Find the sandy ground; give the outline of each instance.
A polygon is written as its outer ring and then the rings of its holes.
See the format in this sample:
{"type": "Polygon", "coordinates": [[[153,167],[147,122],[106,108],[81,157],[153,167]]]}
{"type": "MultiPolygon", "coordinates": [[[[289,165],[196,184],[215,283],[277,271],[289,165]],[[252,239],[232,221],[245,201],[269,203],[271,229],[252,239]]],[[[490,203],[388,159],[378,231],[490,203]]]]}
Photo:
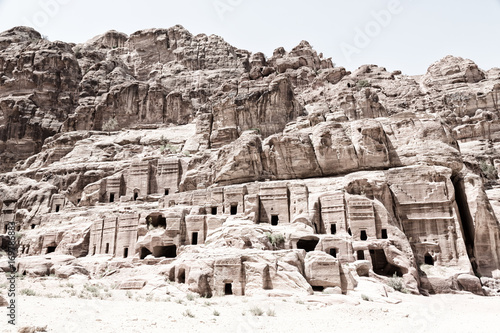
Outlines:
{"type": "Polygon", "coordinates": [[[394,293],[389,296],[393,300],[400,300],[400,304],[389,304],[380,300],[364,301],[358,293],[347,296],[317,293],[313,296],[295,297],[248,297],[226,296],[207,299],[182,291],[182,287],[173,283],[167,283],[160,287],[131,291],[119,290],[109,281],[74,279],[65,280],[52,277],[36,278],[24,278],[18,281],[17,291],[24,293],[18,297],[18,326],[13,328],[7,322],[6,308],[0,308],[0,332],[16,332],[23,326],[47,326],[46,332],[229,332],[335,332],[345,329],[354,332],[500,332],[500,298],[482,297],[469,294],[453,295],[439,295],[428,297],[394,293]]]}

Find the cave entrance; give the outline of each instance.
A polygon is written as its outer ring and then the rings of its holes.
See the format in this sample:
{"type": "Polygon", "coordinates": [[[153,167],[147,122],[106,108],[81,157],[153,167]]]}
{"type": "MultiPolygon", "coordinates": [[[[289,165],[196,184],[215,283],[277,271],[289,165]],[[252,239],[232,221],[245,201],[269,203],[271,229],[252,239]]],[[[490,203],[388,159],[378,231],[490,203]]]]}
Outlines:
{"type": "Polygon", "coordinates": [[[225,293],[225,295],[231,295],[233,294],[232,287],[232,283],[225,283],[225,289],[224,287],[225,293]]]}
{"type": "Polygon", "coordinates": [[[297,243],[297,248],[299,249],[303,249],[307,252],[309,252],[314,251],[320,239],[314,238],[310,239],[300,239],[297,243]]]}
{"type": "Polygon", "coordinates": [[[49,254],[47,253],[51,253],[55,252],[56,248],[56,246],[50,246],[48,247],[47,248],[47,252],[45,253],[49,254]]]}
{"type": "Polygon", "coordinates": [[[475,259],[474,246],[475,232],[473,220],[469,208],[467,198],[465,191],[465,187],[463,178],[457,177],[453,177],[452,180],[455,192],[455,198],[456,202],[459,212],[460,222],[462,233],[463,238],[465,242],[467,253],[473,269],[477,275],[477,265],[475,259]]]}
{"type": "Polygon", "coordinates": [[[151,251],[148,251],[150,250],[144,247],[143,246],[140,250],[140,259],[145,259],[145,257],[152,254],[151,251]]]}
{"type": "Polygon", "coordinates": [[[404,276],[403,275],[400,268],[397,266],[390,264],[387,260],[384,250],[380,249],[376,250],[370,250],[370,254],[373,268],[373,271],[377,274],[391,277],[395,274],[400,277],[404,276]]]}
{"type": "Polygon", "coordinates": [[[155,229],[159,228],[166,229],[167,224],[166,219],[162,214],[156,213],[152,213],[154,214],[151,214],[146,217],[146,222],[149,230],[150,229],[155,229]]]}
{"type": "Polygon", "coordinates": [[[176,247],[175,245],[171,245],[169,246],[159,246],[153,247],[153,253],[152,253],[154,257],[158,257],[175,258],[176,256],[176,247]]]}
{"type": "Polygon", "coordinates": [[[434,265],[434,260],[432,256],[428,253],[427,253],[424,258],[424,263],[428,265],[434,265]]]}
{"type": "Polygon", "coordinates": [[[332,248],[329,250],[329,254],[334,257],[336,258],[337,256],[337,250],[336,248],[332,248]]]}

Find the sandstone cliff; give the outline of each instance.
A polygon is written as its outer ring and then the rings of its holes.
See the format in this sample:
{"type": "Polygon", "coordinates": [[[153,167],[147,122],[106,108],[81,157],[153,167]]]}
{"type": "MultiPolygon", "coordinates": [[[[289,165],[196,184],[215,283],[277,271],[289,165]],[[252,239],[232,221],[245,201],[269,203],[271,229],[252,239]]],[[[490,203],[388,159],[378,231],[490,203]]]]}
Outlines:
{"type": "Polygon", "coordinates": [[[107,256],[109,265],[118,258],[127,258],[133,265],[158,264],[170,280],[186,284],[190,290],[206,295],[240,294],[309,293],[318,288],[337,287],[345,293],[356,288],[359,279],[369,276],[383,281],[395,275],[403,278],[407,289],[415,293],[467,291],[493,296],[490,279],[500,279],[500,236],[497,169],[500,164],[499,124],[500,69],[482,70],[470,60],[449,56],[431,65],[423,76],[409,76],[370,64],[351,72],[336,66],[304,41],[290,51],[277,48],[271,57],[235,48],[217,36],[193,35],[180,25],[167,29],[141,30],[129,36],[112,30],[81,44],[47,41],[31,28],[17,27],[0,34],[0,179],[1,233],[12,220],[20,234],[19,269],[29,275],[61,274],[99,274],[92,266],[93,257],[107,256]],[[35,257],[51,253],[67,256],[63,264],[54,260],[41,262],[35,257]]]}

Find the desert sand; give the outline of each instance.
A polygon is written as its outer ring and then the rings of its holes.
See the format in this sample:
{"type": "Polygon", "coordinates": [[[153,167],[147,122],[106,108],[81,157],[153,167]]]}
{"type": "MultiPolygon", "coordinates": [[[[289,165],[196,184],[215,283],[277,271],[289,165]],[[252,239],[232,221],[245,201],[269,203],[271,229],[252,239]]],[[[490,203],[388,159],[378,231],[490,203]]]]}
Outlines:
{"type": "Polygon", "coordinates": [[[260,332],[337,332],[341,330],[358,332],[498,332],[500,321],[499,309],[500,299],[496,297],[482,297],[467,293],[433,295],[428,297],[392,292],[385,298],[371,298],[365,301],[359,292],[346,295],[330,295],[320,292],[310,296],[268,297],[231,296],[203,298],[183,290],[183,285],[167,282],[159,286],[129,291],[114,289],[112,283],[106,280],[88,280],[84,278],[59,279],[53,276],[41,278],[25,278],[18,280],[18,290],[35,296],[22,295],[18,296],[18,325],[14,328],[7,324],[5,308],[1,308],[0,313],[2,319],[1,332],[16,332],[23,327],[46,327],[47,332],[260,332]]]}

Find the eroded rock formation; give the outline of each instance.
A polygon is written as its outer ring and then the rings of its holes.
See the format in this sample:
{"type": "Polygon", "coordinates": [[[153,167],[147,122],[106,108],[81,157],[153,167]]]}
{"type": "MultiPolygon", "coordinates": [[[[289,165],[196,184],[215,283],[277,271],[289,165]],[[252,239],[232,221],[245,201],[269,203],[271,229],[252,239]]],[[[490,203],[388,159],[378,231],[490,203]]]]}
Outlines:
{"type": "MultiPolygon", "coordinates": [[[[414,293],[469,292],[494,296],[500,273],[500,200],[497,171],[500,161],[498,106],[500,80],[499,69],[482,70],[470,60],[449,56],[431,65],[425,75],[411,77],[370,64],[351,72],[336,66],[304,41],[289,52],[279,47],[270,58],[233,47],[217,36],[193,35],[179,25],[168,29],[142,30],[128,36],[113,30],[80,45],[47,41],[31,28],[17,27],[0,34],[0,182],[1,232],[13,221],[19,234],[19,271],[34,276],[53,274],[63,278],[76,274],[92,275],[109,266],[160,265],[161,274],[203,295],[271,295],[308,294],[326,287],[344,293],[355,289],[363,276],[382,281],[395,275],[403,278],[406,288],[414,293]]],[[[125,289],[146,283],[140,280],[123,284],[125,289]]],[[[7,270],[6,262],[0,258],[0,268],[7,270]]]]}

